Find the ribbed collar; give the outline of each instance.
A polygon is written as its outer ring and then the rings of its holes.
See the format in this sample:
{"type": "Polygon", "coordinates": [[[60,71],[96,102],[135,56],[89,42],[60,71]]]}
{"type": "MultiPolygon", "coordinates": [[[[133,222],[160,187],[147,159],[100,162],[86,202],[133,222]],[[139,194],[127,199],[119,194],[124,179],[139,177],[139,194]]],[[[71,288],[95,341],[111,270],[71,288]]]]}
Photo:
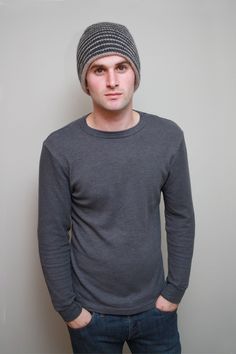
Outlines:
{"type": "Polygon", "coordinates": [[[87,124],[86,119],[88,115],[83,116],[79,121],[80,126],[82,130],[86,132],[87,134],[95,136],[95,137],[106,138],[110,139],[111,138],[121,138],[129,136],[134,134],[141,130],[144,126],[145,124],[145,120],[143,112],[137,111],[135,111],[139,113],[140,117],[139,122],[134,126],[128,129],[119,131],[104,131],[93,128],[92,128],[87,124]]]}

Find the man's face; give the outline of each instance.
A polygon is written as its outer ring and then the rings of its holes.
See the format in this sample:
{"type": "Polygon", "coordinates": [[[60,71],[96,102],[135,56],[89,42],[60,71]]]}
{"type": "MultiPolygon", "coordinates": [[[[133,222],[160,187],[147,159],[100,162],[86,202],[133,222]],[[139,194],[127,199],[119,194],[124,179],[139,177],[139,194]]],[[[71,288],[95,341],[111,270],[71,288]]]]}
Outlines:
{"type": "Polygon", "coordinates": [[[121,56],[117,55],[113,55],[97,59],[90,66],[87,72],[86,80],[88,91],[93,101],[94,107],[101,108],[110,111],[119,111],[124,109],[129,106],[132,106],[132,99],[134,91],[135,75],[131,66],[127,60],[121,56]]]}

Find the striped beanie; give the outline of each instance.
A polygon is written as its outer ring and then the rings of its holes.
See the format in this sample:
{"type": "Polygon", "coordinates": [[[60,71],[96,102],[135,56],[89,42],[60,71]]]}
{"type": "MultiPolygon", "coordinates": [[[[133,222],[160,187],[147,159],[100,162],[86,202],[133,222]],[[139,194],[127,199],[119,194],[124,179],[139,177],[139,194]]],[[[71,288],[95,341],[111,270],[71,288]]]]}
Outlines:
{"type": "Polygon", "coordinates": [[[87,71],[91,63],[99,58],[110,55],[121,55],[129,61],[135,73],[135,90],[138,88],[140,80],[140,62],[138,52],[134,40],[132,36],[126,27],[120,24],[108,22],[100,22],[90,26],[85,30],[80,39],[77,50],[77,69],[80,82],[83,90],[88,93],[85,80],[87,71]]]}

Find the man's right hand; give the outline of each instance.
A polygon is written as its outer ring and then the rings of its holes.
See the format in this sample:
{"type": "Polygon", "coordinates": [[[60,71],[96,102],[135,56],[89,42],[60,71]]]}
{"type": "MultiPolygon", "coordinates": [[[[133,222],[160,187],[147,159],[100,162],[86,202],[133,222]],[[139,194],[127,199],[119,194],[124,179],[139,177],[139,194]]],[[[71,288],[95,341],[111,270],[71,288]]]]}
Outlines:
{"type": "Polygon", "coordinates": [[[77,329],[85,327],[91,321],[92,317],[91,313],[87,310],[84,308],[82,308],[82,311],[79,316],[75,319],[71,321],[67,322],[67,325],[72,328],[75,329],[77,329]]]}

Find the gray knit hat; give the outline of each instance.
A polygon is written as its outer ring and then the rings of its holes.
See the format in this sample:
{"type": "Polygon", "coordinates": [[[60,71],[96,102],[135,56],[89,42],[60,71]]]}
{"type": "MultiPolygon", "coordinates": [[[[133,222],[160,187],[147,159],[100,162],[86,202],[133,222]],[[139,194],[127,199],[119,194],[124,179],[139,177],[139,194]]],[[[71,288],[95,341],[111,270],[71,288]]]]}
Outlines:
{"type": "Polygon", "coordinates": [[[100,22],[90,26],[85,30],[80,39],[77,50],[77,69],[80,82],[83,89],[86,93],[88,93],[85,80],[87,71],[91,63],[99,58],[109,55],[120,55],[126,58],[130,62],[135,74],[135,90],[138,88],[140,80],[140,62],[138,52],[134,40],[132,36],[126,27],[120,24],[108,22],[100,22]]]}

